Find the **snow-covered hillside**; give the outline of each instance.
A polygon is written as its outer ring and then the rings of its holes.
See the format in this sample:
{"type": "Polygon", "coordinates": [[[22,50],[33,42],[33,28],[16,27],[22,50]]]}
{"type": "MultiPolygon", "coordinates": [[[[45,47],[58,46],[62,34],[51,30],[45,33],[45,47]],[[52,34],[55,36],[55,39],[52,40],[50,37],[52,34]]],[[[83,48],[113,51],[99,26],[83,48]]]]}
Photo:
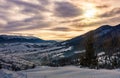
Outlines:
{"type": "Polygon", "coordinates": [[[42,66],[40,67],[36,67],[35,69],[31,69],[17,72],[10,71],[3,69],[0,70],[0,78],[120,78],[120,71],[119,69],[113,70],[107,70],[103,69],[97,70],[93,69],[81,68],[73,66],[59,67],[48,67],[42,66]]]}
{"type": "Polygon", "coordinates": [[[25,78],[26,77],[25,74],[21,73],[19,73],[11,71],[5,69],[1,69],[0,72],[0,78],[25,78]]]}
{"type": "Polygon", "coordinates": [[[36,52],[37,50],[37,52],[50,47],[52,44],[55,44],[53,43],[26,43],[28,42],[24,43],[17,42],[15,43],[1,43],[0,46],[0,53],[4,54],[3,53],[7,54],[11,53],[14,54],[14,53],[18,54],[21,53],[19,54],[24,53],[36,52]]]}
{"type": "MultiPolygon", "coordinates": [[[[7,59],[14,61],[8,57],[17,57],[17,58],[32,62],[38,65],[39,63],[39,65],[43,64],[42,62],[46,63],[44,62],[51,60],[58,59],[71,56],[77,53],[80,53],[75,51],[76,52],[71,51],[73,50],[73,47],[72,46],[58,45],[54,43],[47,43],[49,42],[41,43],[26,43],[28,42],[24,43],[16,42],[14,43],[4,43],[0,44],[0,53],[1,57],[3,54],[7,59]],[[46,59],[47,57],[47,61],[46,59]]],[[[2,57],[1,59],[3,59],[2,57]]]]}

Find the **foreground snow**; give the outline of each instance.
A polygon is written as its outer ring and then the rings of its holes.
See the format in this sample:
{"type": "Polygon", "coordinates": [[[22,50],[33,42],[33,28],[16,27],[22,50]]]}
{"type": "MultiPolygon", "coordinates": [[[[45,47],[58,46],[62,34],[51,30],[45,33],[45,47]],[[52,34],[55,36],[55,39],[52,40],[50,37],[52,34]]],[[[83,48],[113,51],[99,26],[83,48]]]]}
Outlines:
{"type": "Polygon", "coordinates": [[[4,69],[1,69],[0,72],[0,78],[25,78],[26,76],[26,74],[20,73],[15,72],[4,69]]]}
{"type": "Polygon", "coordinates": [[[43,67],[38,67],[34,69],[25,70],[17,72],[10,71],[3,69],[0,70],[0,78],[120,78],[120,70],[106,70],[100,69],[102,70],[87,69],[77,67],[73,66],[61,67],[49,67],[41,66],[43,67]]]}

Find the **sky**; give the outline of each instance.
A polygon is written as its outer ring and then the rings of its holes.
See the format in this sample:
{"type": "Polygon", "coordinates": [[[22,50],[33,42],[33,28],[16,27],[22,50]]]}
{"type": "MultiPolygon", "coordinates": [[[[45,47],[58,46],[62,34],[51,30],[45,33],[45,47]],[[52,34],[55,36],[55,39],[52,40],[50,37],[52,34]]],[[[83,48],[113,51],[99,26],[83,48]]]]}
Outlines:
{"type": "Polygon", "coordinates": [[[91,30],[93,30],[103,25],[107,25],[106,24],[114,26],[115,25],[120,24],[120,0],[0,0],[0,34],[8,34],[25,35],[34,36],[47,40],[65,40],[70,39],[77,36],[81,35],[91,30]]]}

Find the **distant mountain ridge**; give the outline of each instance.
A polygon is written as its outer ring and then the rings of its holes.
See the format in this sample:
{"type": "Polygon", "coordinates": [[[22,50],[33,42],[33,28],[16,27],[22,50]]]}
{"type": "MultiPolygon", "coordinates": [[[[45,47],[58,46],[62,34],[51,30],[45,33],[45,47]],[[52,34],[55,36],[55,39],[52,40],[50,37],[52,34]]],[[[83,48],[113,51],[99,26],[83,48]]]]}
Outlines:
{"type": "Polygon", "coordinates": [[[98,59],[98,63],[101,63],[105,68],[110,67],[112,68],[112,65],[114,61],[115,60],[119,63],[119,64],[117,64],[119,68],[120,66],[119,66],[120,64],[120,60],[119,62],[120,58],[120,23],[119,25],[113,26],[108,25],[104,25],[100,27],[95,30],[90,31],[80,36],[73,38],[69,40],[64,41],[59,44],[61,46],[72,47],[72,49],[68,51],[64,52],[61,52],[63,57],[61,58],[57,57],[58,60],[56,60],[56,58],[53,59],[52,65],[54,66],[61,65],[59,66],[67,65],[76,64],[74,65],[78,64],[79,66],[80,61],[79,61],[81,56],[83,56],[86,51],[86,44],[89,42],[87,41],[90,37],[93,41],[91,42],[95,45],[93,45],[95,52],[95,56],[96,54],[98,59]],[[106,64],[105,62],[109,62],[108,61],[110,62],[106,64]],[[117,58],[117,59],[114,59],[114,57],[117,58]],[[57,65],[56,63],[57,62],[57,65]]]}
{"type": "Polygon", "coordinates": [[[6,43],[19,42],[28,42],[35,43],[44,42],[46,41],[39,38],[31,36],[23,36],[9,35],[0,35],[0,42],[2,43],[6,43]]]}
{"type": "Polygon", "coordinates": [[[103,46],[107,43],[111,43],[111,45],[113,48],[117,46],[118,48],[119,50],[120,48],[120,46],[118,46],[115,44],[118,43],[120,44],[120,24],[119,24],[115,26],[105,25],[104,25],[100,27],[95,30],[93,30],[85,34],[71,39],[63,42],[61,43],[66,43],[66,45],[70,46],[74,46],[76,48],[81,50],[85,49],[85,44],[84,46],[86,38],[88,38],[88,34],[94,33],[92,34],[94,37],[94,45],[96,50],[103,51],[103,46]],[[116,38],[117,40],[118,41],[115,40],[116,38]]]}

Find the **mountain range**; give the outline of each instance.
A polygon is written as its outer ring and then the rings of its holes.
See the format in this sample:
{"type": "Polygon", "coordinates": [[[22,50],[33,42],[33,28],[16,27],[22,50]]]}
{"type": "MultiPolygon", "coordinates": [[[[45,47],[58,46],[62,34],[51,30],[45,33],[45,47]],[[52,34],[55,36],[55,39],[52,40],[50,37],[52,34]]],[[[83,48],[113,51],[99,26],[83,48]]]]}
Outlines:
{"type": "Polygon", "coordinates": [[[85,49],[85,42],[86,44],[85,40],[89,37],[90,33],[92,37],[93,35],[94,39],[93,37],[94,41],[94,47],[97,52],[105,51],[110,50],[114,51],[112,50],[116,48],[118,48],[116,49],[120,51],[120,24],[115,26],[106,25],[102,26],[95,30],[93,30],[82,35],[71,39],[63,42],[64,43],[66,43],[66,45],[73,46],[76,48],[74,49],[80,49],[81,50],[85,49]]]}
{"type": "Polygon", "coordinates": [[[11,35],[0,35],[0,43],[13,43],[18,42],[25,43],[23,42],[33,43],[37,43],[50,42],[57,42],[53,40],[45,40],[32,36],[25,36],[11,35]]]}
{"type": "MultiPolygon", "coordinates": [[[[65,41],[59,42],[52,40],[43,40],[39,38],[26,36],[4,35],[0,35],[0,55],[3,56],[4,54],[4,58],[9,58],[7,59],[0,58],[0,61],[2,61],[4,67],[6,63],[6,65],[11,65],[10,61],[11,63],[11,61],[15,62],[15,66],[18,66],[18,64],[16,64],[17,59],[14,61],[15,60],[10,58],[12,57],[16,57],[20,59],[22,60],[20,61],[25,61],[25,60],[33,63],[36,65],[48,65],[50,62],[53,63],[56,61],[61,65],[67,65],[72,63],[73,65],[76,59],[78,64],[78,58],[80,58],[81,54],[85,53],[85,44],[87,43],[86,40],[91,36],[94,45],[94,49],[97,55],[105,54],[109,55],[116,55],[114,54],[120,52],[120,24],[115,26],[105,25],[100,27],[95,30],[90,31],[84,34],[71,39],[65,41]],[[4,63],[3,60],[9,60],[10,62],[8,62],[4,63]],[[60,63],[64,61],[66,62],[66,64],[60,63]]],[[[24,63],[21,63],[21,66],[18,68],[25,68],[23,67],[22,67],[24,63]]],[[[105,55],[103,56],[107,57],[105,55]]],[[[102,61],[104,62],[103,59],[102,61]]],[[[18,62],[19,64],[19,61],[18,62]]]]}

